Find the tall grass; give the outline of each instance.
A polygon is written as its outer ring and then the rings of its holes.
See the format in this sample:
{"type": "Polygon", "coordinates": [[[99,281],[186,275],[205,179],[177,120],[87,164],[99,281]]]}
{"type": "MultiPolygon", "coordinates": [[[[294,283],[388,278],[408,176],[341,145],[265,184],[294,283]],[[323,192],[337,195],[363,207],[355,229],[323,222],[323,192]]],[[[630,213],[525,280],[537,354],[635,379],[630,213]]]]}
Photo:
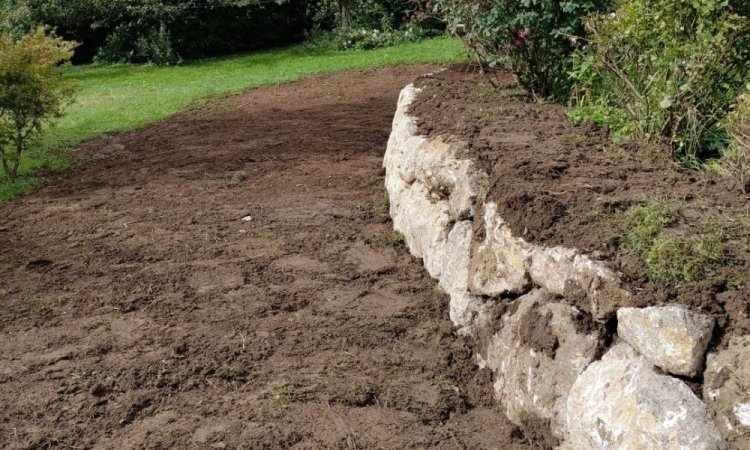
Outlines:
{"type": "Polygon", "coordinates": [[[730,145],[723,156],[720,162],[720,167],[725,174],[735,179],[745,194],[750,194],[750,94],[745,94],[739,98],[737,109],[729,121],[729,131],[732,138],[730,145]]]}

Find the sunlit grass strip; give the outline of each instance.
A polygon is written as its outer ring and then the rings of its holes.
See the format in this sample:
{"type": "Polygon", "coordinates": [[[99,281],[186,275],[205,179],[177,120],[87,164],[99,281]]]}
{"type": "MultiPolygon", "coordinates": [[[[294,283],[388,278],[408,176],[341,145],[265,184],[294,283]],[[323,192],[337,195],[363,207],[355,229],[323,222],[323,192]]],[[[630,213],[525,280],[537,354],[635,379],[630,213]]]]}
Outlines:
{"type": "Polygon", "coordinates": [[[7,201],[43,181],[34,175],[45,169],[64,169],[69,163],[66,150],[103,134],[136,129],[171,116],[200,99],[237,92],[254,87],[293,81],[307,75],[330,73],[345,70],[418,63],[450,63],[465,59],[465,50],[460,42],[454,39],[440,38],[368,51],[349,51],[345,52],[312,49],[304,45],[231,57],[211,59],[172,67],[140,66],[90,66],[72,67],[65,76],[80,87],[75,102],[67,111],[67,115],[46,134],[38,149],[27,154],[20,171],[21,177],[15,184],[0,179],[0,202],[7,201]]]}

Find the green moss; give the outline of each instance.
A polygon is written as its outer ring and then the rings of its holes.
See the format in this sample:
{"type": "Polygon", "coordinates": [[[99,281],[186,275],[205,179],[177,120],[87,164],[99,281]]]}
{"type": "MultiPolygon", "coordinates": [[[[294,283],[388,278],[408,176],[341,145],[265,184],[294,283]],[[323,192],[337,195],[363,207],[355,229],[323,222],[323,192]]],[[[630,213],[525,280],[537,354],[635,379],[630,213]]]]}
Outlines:
{"type": "Polygon", "coordinates": [[[677,230],[676,225],[680,219],[679,206],[653,201],[629,209],[625,214],[622,244],[626,251],[639,257],[643,263],[646,276],[652,281],[670,283],[687,283],[700,281],[716,276],[725,262],[724,235],[721,225],[710,220],[695,224],[685,224],[677,230]]]}
{"type": "Polygon", "coordinates": [[[678,209],[665,203],[653,201],[642,205],[635,206],[626,211],[624,225],[626,231],[623,241],[626,247],[631,251],[642,256],[652,246],[654,241],[662,232],[666,228],[674,223],[678,216],[678,209]]]}

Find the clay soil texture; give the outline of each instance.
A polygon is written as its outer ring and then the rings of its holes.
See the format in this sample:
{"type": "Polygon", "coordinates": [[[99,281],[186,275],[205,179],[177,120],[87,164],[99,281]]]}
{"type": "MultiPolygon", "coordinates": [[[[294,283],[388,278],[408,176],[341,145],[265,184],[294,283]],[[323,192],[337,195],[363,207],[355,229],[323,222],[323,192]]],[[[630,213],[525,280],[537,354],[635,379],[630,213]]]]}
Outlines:
{"type": "Polygon", "coordinates": [[[0,209],[0,448],[204,448],[208,449],[531,448],[495,406],[489,374],[476,369],[469,342],[457,336],[447,316],[448,302],[415,259],[411,258],[389,220],[381,167],[399,89],[435,67],[420,66],[345,73],[260,89],[211,102],[140,131],[101,138],[76,150],[77,166],[42,188],[0,209]]]}
{"type": "MultiPolygon", "coordinates": [[[[495,87],[475,67],[463,65],[420,80],[416,85],[424,89],[411,109],[411,114],[418,117],[421,134],[456,142],[462,155],[475,161],[491,177],[487,201],[497,202],[499,215],[508,223],[515,235],[538,244],[577,248],[608,264],[621,274],[634,296],[629,304],[619,306],[645,306],[679,303],[710,313],[718,320],[713,347],[723,346],[730,335],[750,333],[749,307],[750,297],[750,201],[737,184],[711,171],[686,169],[676,164],[668,147],[627,142],[614,143],[605,131],[590,125],[574,125],[568,118],[568,108],[564,105],[533,101],[520,89],[511,74],[493,74],[495,87]],[[719,228],[725,251],[723,266],[710,276],[688,282],[651,282],[644,269],[644,261],[625,248],[623,242],[625,216],[630,208],[651,201],[679,205],[680,219],[671,225],[673,235],[692,233],[699,224],[710,223],[713,229],[719,228]]],[[[481,222],[477,219],[477,235],[482,238],[481,222]]]]}

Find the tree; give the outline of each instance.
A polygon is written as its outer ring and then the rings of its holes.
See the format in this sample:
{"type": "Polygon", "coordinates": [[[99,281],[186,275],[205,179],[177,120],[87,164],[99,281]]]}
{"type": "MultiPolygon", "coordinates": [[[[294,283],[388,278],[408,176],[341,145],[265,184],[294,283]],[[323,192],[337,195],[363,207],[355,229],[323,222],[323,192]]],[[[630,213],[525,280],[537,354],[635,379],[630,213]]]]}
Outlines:
{"type": "Polygon", "coordinates": [[[42,25],[55,31],[56,35],[79,42],[73,62],[90,62],[97,56],[101,62],[174,63],[183,58],[191,59],[289,43],[302,37],[306,10],[311,0],[29,0],[0,0],[0,32],[12,32],[16,38],[42,25]]]}
{"type": "Polygon", "coordinates": [[[343,29],[349,28],[352,23],[352,8],[349,0],[337,0],[340,18],[340,27],[343,29]]]}
{"type": "Polygon", "coordinates": [[[62,80],[60,71],[64,64],[70,61],[77,43],[46,35],[44,28],[40,27],[16,41],[7,33],[0,34],[0,157],[5,175],[12,181],[17,178],[22,155],[28,148],[31,142],[41,133],[44,123],[51,119],[62,115],[63,108],[72,97],[73,89],[62,80]]]}

